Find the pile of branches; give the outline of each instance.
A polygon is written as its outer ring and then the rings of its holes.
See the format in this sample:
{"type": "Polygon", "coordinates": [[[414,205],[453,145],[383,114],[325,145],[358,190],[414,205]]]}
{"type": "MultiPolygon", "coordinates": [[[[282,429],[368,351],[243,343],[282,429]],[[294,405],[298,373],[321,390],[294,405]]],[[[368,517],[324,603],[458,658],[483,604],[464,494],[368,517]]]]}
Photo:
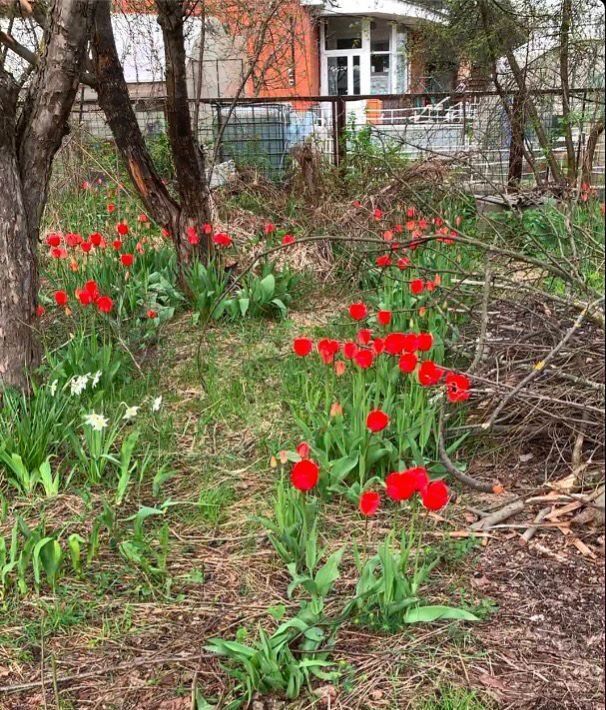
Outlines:
{"type": "Polygon", "coordinates": [[[479,432],[484,431],[520,445],[530,441],[541,444],[547,458],[553,457],[577,469],[603,459],[605,440],[605,392],[603,299],[583,304],[555,297],[532,287],[512,271],[507,277],[501,269],[487,277],[480,317],[470,322],[464,334],[469,349],[475,349],[475,357],[471,370],[479,396],[475,410],[468,424],[479,432]]]}

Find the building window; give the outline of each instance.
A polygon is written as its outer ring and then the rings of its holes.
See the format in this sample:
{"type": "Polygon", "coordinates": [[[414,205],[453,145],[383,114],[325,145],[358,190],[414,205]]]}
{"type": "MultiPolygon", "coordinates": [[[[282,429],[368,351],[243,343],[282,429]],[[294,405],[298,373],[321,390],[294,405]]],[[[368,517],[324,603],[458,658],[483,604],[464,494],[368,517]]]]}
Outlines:
{"type": "Polygon", "coordinates": [[[408,84],[408,66],[406,50],[407,29],[395,22],[380,18],[372,19],[340,16],[326,18],[321,27],[322,90],[332,95],[353,95],[368,94],[377,95],[406,92],[408,84]]]}
{"type": "Polygon", "coordinates": [[[360,49],[362,46],[362,21],[354,18],[330,18],[326,21],[325,30],[325,49],[329,51],[334,50],[341,50],[360,49]]]}

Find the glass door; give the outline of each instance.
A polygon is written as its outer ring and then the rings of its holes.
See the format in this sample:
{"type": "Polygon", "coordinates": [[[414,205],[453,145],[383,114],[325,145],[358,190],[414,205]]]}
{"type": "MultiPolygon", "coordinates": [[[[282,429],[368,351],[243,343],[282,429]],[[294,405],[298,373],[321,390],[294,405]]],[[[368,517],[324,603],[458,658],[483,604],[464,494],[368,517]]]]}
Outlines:
{"type": "Polygon", "coordinates": [[[361,58],[359,54],[342,54],[344,55],[331,56],[327,57],[328,89],[329,95],[361,95],[361,58]]]}

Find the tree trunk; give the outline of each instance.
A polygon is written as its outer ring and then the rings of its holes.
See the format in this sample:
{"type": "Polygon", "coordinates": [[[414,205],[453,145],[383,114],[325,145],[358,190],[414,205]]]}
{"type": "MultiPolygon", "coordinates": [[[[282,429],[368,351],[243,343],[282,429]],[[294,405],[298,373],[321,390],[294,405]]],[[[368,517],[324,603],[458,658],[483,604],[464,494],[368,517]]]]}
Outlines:
{"type": "Polygon", "coordinates": [[[598,141],[600,137],[604,132],[605,128],[604,118],[601,118],[592,128],[589,134],[583,155],[581,177],[581,183],[583,184],[590,185],[592,176],[594,156],[598,141]]]}
{"type": "MultiPolygon", "coordinates": [[[[184,14],[183,2],[179,0],[156,0],[158,11],[158,21],[162,29],[165,55],[166,107],[168,134],[177,180],[181,209],[179,234],[181,238],[178,246],[182,260],[187,260],[191,254],[191,247],[183,236],[190,227],[196,228],[205,223],[212,221],[211,198],[206,172],[205,156],[192,127],[187,86],[186,61],[183,30],[184,14]]],[[[209,253],[212,244],[205,235],[200,235],[200,249],[201,253],[209,253]]]]}
{"type": "Polygon", "coordinates": [[[569,86],[569,39],[572,21],[572,0],[563,0],[562,9],[562,17],[560,31],[560,55],[559,68],[562,93],[563,127],[567,157],[567,180],[570,185],[574,185],[577,172],[577,163],[575,149],[572,134],[569,86]]]}
{"type": "Polygon", "coordinates": [[[79,83],[89,28],[90,0],[55,0],[43,41],[45,52],[38,64],[17,122],[17,87],[11,76],[0,67],[0,369],[0,386],[14,386],[25,390],[28,386],[28,371],[37,365],[39,350],[36,346],[34,323],[38,285],[36,250],[53,159],[68,128],[67,123],[79,83]]]}
{"type": "Polygon", "coordinates": [[[36,364],[38,355],[32,325],[35,314],[35,302],[37,290],[37,272],[34,246],[29,236],[15,143],[17,87],[9,76],[0,69],[0,275],[0,375],[0,386],[9,386],[27,390],[27,370],[36,364]]]}
{"type": "Polygon", "coordinates": [[[111,22],[111,0],[97,0],[94,11],[94,24],[92,38],[93,61],[95,66],[96,84],[99,105],[104,112],[118,149],[123,158],[132,181],[147,211],[154,220],[172,233],[179,222],[180,207],[171,197],[155,168],[139,126],[130,98],[122,67],[117,52],[111,22]]]}

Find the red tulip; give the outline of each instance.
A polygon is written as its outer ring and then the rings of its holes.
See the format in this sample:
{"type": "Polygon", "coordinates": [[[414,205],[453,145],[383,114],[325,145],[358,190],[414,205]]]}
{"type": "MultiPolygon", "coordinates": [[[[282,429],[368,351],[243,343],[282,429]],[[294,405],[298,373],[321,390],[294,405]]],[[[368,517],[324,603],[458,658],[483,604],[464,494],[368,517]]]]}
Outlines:
{"type": "Polygon", "coordinates": [[[58,234],[51,234],[47,236],[46,240],[47,244],[51,247],[59,247],[61,243],[61,236],[58,234]]]}
{"type": "Polygon", "coordinates": [[[317,349],[322,359],[325,364],[332,364],[335,356],[339,351],[340,345],[338,341],[329,339],[322,339],[317,344],[317,349]]]}
{"type": "Polygon", "coordinates": [[[402,351],[410,353],[413,353],[419,350],[419,339],[417,335],[413,333],[409,333],[404,336],[402,351]]]}
{"type": "Polygon", "coordinates": [[[423,505],[426,509],[434,511],[439,510],[447,504],[449,499],[449,493],[447,485],[442,480],[438,480],[429,483],[421,493],[421,497],[423,505]]]}
{"type": "Polygon", "coordinates": [[[431,333],[420,333],[417,337],[417,350],[422,352],[426,352],[430,350],[433,346],[433,337],[431,333]]]}
{"type": "Polygon", "coordinates": [[[447,372],[445,380],[448,401],[455,403],[468,400],[470,396],[470,392],[471,382],[467,376],[451,372],[447,372]]]}
{"type": "Polygon", "coordinates": [[[121,222],[116,225],[116,229],[119,235],[124,236],[128,234],[129,233],[129,229],[127,224],[121,222]]]}
{"type": "Polygon", "coordinates": [[[96,247],[100,247],[103,242],[104,242],[103,238],[101,234],[97,232],[90,234],[89,239],[92,244],[96,247]]]}
{"type": "Polygon", "coordinates": [[[307,442],[302,442],[296,446],[296,451],[302,459],[308,459],[311,452],[311,448],[307,442]]]}
{"type": "Polygon", "coordinates": [[[96,301],[99,296],[99,292],[97,283],[93,280],[89,280],[84,284],[84,289],[90,296],[92,301],[96,301]]]}
{"type": "Polygon", "coordinates": [[[407,476],[413,478],[415,482],[417,492],[421,492],[425,490],[425,489],[429,483],[429,476],[427,470],[423,467],[415,467],[405,470],[404,472],[407,476]]]}
{"type": "Polygon", "coordinates": [[[406,334],[398,332],[394,332],[387,335],[384,342],[385,350],[389,355],[400,355],[403,351],[406,344],[406,334]]]}
{"type": "Polygon", "coordinates": [[[402,501],[410,499],[417,490],[416,483],[416,479],[412,476],[407,475],[405,472],[395,472],[388,474],[385,480],[386,484],[386,493],[388,497],[395,501],[402,501]]]}
{"type": "Polygon", "coordinates": [[[417,356],[413,353],[405,353],[400,356],[398,365],[400,370],[404,373],[412,373],[415,369],[417,365],[418,361],[417,356]]]}
{"type": "Polygon", "coordinates": [[[63,259],[67,258],[68,254],[67,250],[65,248],[57,247],[55,248],[51,248],[51,254],[52,258],[57,259],[63,259]]]}
{"type": "Polygon", "coordinates": [[[397,262],[397,266],[400,270],[404,270],[408,268],[411,264],[411,263],[410,259],[406,257],[401,257],[403,258],[399,258],[397,262]]]}
{"type": "Polygon", "coordinates": [[[350,305],[349,308],[349,314],[351,318],[357,321],[363,320],[368,314],[368,310],[366,305],[362,302],[358,302],[350,305]]]}
{"type": "Polygon", "coordinates": [[[375,210],[374,208],[373,215],[374,217],[377,221],[382,219],[383,215],[383,213],[381,209],[377,208],[375,210]]]}
{"type": "Polygon", "coordinates": [[[225,248],[229,247],[233,244],[233,240],[228,234],[224,233],[216,233],[212,238],[213,243],[217,246],[225,248]]]}
{"type": "Polygon", "coordinates": [[[54,300],[58,306],[65,306],[68,302],[69,298],[67,293],[63,290],[59,290],[54,293],[54,300]]]}
{"type": "Polygon", "coordinates": [[[83,241],[81,235],[76,233],[69,233],[65,235],[66,242],[68,247],[73,248],[80,245],[83,241]]]}
{"type": "Polygon", "coordinates": [[[286,236],[285,234],[282,240],[282,245],[289,245],[294,243],[295,242],[295,238],[292,234],[287,234],[286,236]]]}
{"type": "Polygon", "coordinates": [[[368,345],[372,337],[372,333],[370,329],[361,329],[357,334],[357,338],[358,342],[362,345],[368,345]]]}
{"type": "Polygon", "coordinates": [[[294,464],[290,474],[290,479],[293,486],[297,489],[304,492],[311,490],[316,486],[319,478],[319,467],[312,459],[304,459],[294,464]]]}
{"type": "Polygon", "coordinates": [[[379,409],[371,411],[368,415],[366,421],[366,427],[373,433],[377,433],[386,428],[389,424],[390,420],[387,414],[379,409]]]}
{"type": "Polygon", "coordinates": [[[264,227],[264,231],[265,235],[269,235],[275,232],[276,228],[275,224],[271,223],[267,223],[264,227]]]}
{"type": "Polygon", "coordinates": [[[361,494],[359,501],[359,509],[362,515],[369,517],[375,515],[380,505],[380,497],[379,493],[373,491],[369,491],[361,494]]]}
{"type": "Polygon", "coordinates": [[[113,302],[111,298],[107,296],[100,296],[96,302],[97,307],[100,312],[107,313],[111,312],[113,306],[113,302]]]}
{"type": "Polygon", "coordinates": [[[93,245],[92,242],[88,241],[83,241],[80,245],[81,248],[83,252],[87,253],[91,251],[93,245]]]}
{"type": "Polygon", "coordinates": [[[385,343],[384,339],[380,338],[374,338],[371,344],[372,349],[375,355],[379,355],[385,348],[385,343]]]}
{"type": "Polygon", "coordinates": [[[418,374],[420,384],[423,386],[427,386],[436,385],[441,379],[445,372],[442,368],[438,366],[432,361],[428,360],[421,363],[418,374]]]}
{"type": "Polygon", "coordinates": [[[392,265],[391,255],[381,255],[377,257],[375,262],[377,267],[382,268],[386,268],[392,265]]]}
{"type": "Polygon", "coordinates": [[[113,203],[109,203],[107,206],[107,210],[110,214],[114,212],[116,208],[114,204],[113,203]]]}
{"type": "Polygon", "coordinates": [[[37,317],[41,317],[43,316],[45,312],[45,308],[41,305],[38,305],[36,308],[35,312],[37,317]]]}
{"type": "Polygon", "coordinates": [[[121,240],[119,239],[115,239],[112,243],[113,248],[117,251],[120,251],[122,247],[123,244],[121,240]]]}
{"type": "Polygon", "coordinates": [[[336,362],[335,363],[334,368],[336,377],[340,377],[344,375],[346,371],[346,364],[344,361],[340,360],[336,362]]]}
{"type": "Polygon", "coordinates": [[[358,347],[356,343],[350,341],[343,343],[343,355],[345,358],[350,360],[354,358],[358,351],[358,347]]]}
{"type": "Polygon", "coordinates": [[[157,318],[158,314],[155,310],[151,309],[148,309],[147,312],[147,316],[149,319],[153,319],[157,318]]]}
{"type": "Polygon", "coordinates": [[[186,230],[186,234],[188,241],[191,245],[195,245],[199,244],[200,240],[199,236],[195,228],[190,226],[186,230]]]}
{"type": "Polygon", "coordinates": [[[80,289],[75,290],[75,294],[78,300],[82,305],[86,306],[91,304],[93,300],[92,296],[88,291],[80,289]]]}
{"type": "Polygon", "coordinates": [[[417,295],[421,294],[424,290],[425,286],[425,282],[421,279],[414,279],[409,283],[410,290],[413,295],[417,295]]]}
{"type": "Polygon", "coordinates": [[[128,268],[132,266],[134,262],[134,255],[130,253],[124,253],[120,255],[120,260],[123,266],[128,268]]]}
{"type": "Polygon", "coordinates": [[[374,359],[373,353],[369,350],[359,350],[354,357],[354,361],[356,365],[362,369],[367,369],[371,367],[373,363],[374,359]]]}
{"type": "Polygon", "coordinates": [[[304,337],[295,338],[293,342],[293,350],[298,357],[304,357],[310,354],[312,350],[313,346],[313,342],[311,339],[304,337]]]}
{"type": "Polygon", "coordinates": [[[377,312],[377,320],[380,325],[386,326],[390,324],[392,319],[392,312],[388,310],[381,310],[377,312]]]}

